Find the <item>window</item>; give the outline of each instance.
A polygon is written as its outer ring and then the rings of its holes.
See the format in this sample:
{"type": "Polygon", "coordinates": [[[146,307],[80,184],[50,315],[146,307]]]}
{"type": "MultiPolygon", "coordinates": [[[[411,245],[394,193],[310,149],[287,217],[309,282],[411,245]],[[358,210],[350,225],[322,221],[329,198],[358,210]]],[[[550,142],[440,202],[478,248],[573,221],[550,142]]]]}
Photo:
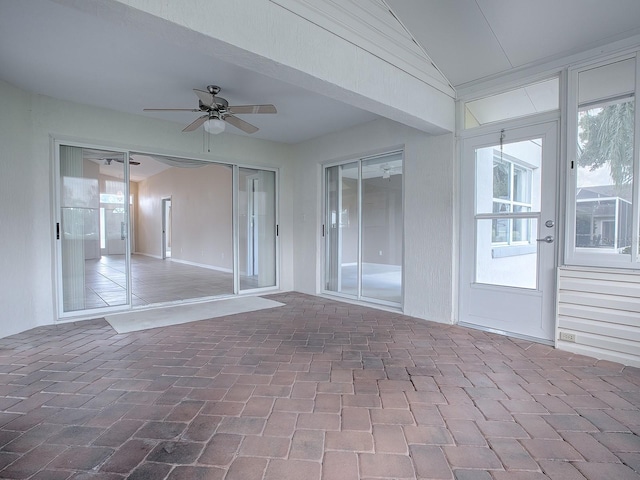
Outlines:
{"type": "Polygon", "coordinates": [[[577,71],[576,75],[577,89],[573,130],[575,141],[570,150],[571,169],[569,201],[570,209],[570,227],[567,263],[607,266],[637,266],[638,254],[633,248],[638,236],[638,205],[633,193],[638,166],[638,153],[634,146],[634,133],[637,115],[635,109],[636,73],[636,58],[632,57],[577,71]]]}
{"type": "MultiPolygon", "coordinates": [[[[531,194],[532,170],[501,157],[498,153],[494,154],[493,167],[493,213],[516,213],[531,212],[531,194]]],[[[492,230],[492,245],[509,245],[529,243],[531,230],[530,219],[523,218],[521,219],[493,219],[492,230]]]]}

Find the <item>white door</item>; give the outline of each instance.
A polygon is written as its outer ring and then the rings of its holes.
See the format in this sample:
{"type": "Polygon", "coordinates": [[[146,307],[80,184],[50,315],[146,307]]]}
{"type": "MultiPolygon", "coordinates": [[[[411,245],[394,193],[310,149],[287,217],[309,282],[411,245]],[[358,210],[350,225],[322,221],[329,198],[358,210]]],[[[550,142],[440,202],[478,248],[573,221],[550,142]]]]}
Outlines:
{"type": "Polygon", "coordinates": [[[549,343],[553,341],[555,322],[554,308],[555,296],[557,168],[557,121],[531,126],[504,130],[463,140],[462,148],[461,183],[461,258],[459,319],[460,323],[510,335],[549,343]]]}

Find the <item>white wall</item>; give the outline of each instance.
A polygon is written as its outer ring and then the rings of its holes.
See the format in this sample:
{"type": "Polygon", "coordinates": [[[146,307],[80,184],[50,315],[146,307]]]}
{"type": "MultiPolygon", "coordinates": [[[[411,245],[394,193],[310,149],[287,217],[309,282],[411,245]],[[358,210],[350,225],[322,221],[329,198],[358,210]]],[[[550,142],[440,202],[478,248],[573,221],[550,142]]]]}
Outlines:
{"type": "Polygon", "coordinates": [[[280,168],[280,217],[281,288],[289,291],[293,286],[293,232],[291,222],[293,199],[292,172],[288,146],[229,134],[219,135],[215,140],[215,153],[203,152],[202,131],[182,134],[180,125],[81,105],[27,93],[0,81],[0,141],[1,189],[0,225],[4,236],[0,256],[1,280],[0,337],[41,325],[51,324],[57,316],[54,307],[54,229],[52,199],[53,165],[50,135],[81,140],[101,146],[130,148],[137,151],[169,154],[254,165],[280,168]]]}
{"type": "Polygon", "coordinates": [[[162,198],[171,197],[172,218],[171,222],[172,258],[232,271],[233,265],[232,192],[232,170],[228,165],[213,164],[192,168],[171,167],[138,183],[138,208],[137,227],[138,233],[137,252],[157,257],[162,256],[162,198]]]}
{"type": "Polygon", "coordinates": [[[454,255],[457,250],[454,234],[454,142],[452,134],[432,136],[388,120],[377,120],[364,125],[299,144],[294,147],[295,170],[294,193],[296,200],[293,213],[294,237],[295,290],[315,294],[321,291],[321,263],[323,246],[321,208],[322,162],[359,158],[364,155],[404,148],[404,259],[404,312],[409,315],[450,324],[454,316],[454,255]]]}

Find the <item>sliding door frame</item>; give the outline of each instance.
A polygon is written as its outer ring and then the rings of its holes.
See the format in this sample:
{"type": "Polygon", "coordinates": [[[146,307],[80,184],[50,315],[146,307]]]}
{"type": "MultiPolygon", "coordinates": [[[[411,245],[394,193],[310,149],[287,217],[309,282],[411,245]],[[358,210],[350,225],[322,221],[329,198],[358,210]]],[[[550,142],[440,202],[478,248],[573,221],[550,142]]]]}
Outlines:
{"type": "Polygon", "coordinates": [[[130,257],[131,253],[130,228],[130,203],[129,166],[129,150],[115,147],[107,147],[75,140],[67,140],[63,138],[52,138],[51,141],[53,153],[52,157],[53,167],[52,211],[53,227],[54,256],[53,261],[56,281],[55,296],[55,308],[58,320],[64,320],[79,317],[95,318],[101,314],[131,309],[132,302],[130,257]],[[94,308],[64,312],[63,274],[62,267],[62,223],[60,150],[62,146],[67,146],[85,149],[102,150],[106,152],[115,152],[123,154],[124,158],[123,168],[124,174],[123,184],[125,184],[124,201],[126,233],[125,250],[126,294],[126,301],[123,305],[94,308]]]}
{"type": "Polygon", "coordinates": [[[195,156],[172,152],[158,152],[151,149],[115,146],[106,142],[98,144],[64,136],[51,136],[50,140],[52,172],[53,172],[51,193],[52,197],[52,209],[50,218],[52,219],[52,262],[54,270],[55,285],[53,299],[57,316],[56,321],[82,320],[96,317],[108,313],[155,308],[162,306],[200,302],[206,299],[232,298],[236,296],[251,295],[258,293],[278,291],[280,287],[280,257],[279,223],[280,187],[279,168],[256,165],[195,156]],[[131,153],[150,155],[167,156],[187,160],[196,160],[216,164],[230,166],[232,170],[232,249],[234,257],[233,262],[233,295],[203,297],[177,301],[171,301],[139,306],[132,306],[131,262],[132,248],[130,239],[131,235],[130,177],[129,160],[131,153]],[[64,296],[62,278],[62,242],[57,237],[57,226],[61,224],[60,146],[66,146],[122,153],[124,157],[125,209],[127,233],[125,260],[127,278],[126,285],[126,304],[116,306],[93,308],[68,312],[64,312],[64,296]],[[240,290],[239,256],[238,195],[239,168],[245,168],[260,171],[274,172],[274,202],[275,224],[274,252],[275,285],[244,290],[240,290]]]}
{"type": "MultiPolygon", "coordinates": [[[[322,258],[320,274],[321,278],[321,293],[352,300],[360,301],[402,309],[404,304],[404,217],[405,213],[404,204],[404,173],[405,153],[402,147],[390,148],[392,149],[342,159],[321,164],[322,170],[322,198],[321,202],[322,238],[322,258]],[[400,302],[395,302],[364,296],[362,292],[362,266],[363,222],[362,213],[363,187],[362,168],[364,161],[393,155],[398,153],[402,158],[402,219],[403,227],[401,247],[402,268],[400,302]],[[329,234],[328,221],[328,196],[327,174],[328,168],[344,165],[357,162],[358,177],[357,182],[357,208],[358,226],[357,233],[358,237],[357,248],[357,276],[356,280],[357,290],[355,295],[340,292],[327,289],[327,266],[329,234]]],[[[342,233],[339,228],[337,237],[340,241],[340,248],[337,255],[341,264],[342,252],[341,243],[342,233]]],[[[341,278],[341,267],[337,266],[338,284],[341,278]]],[[[340,189],[338,194],[342,199],[342,190],[340,189]]]]}

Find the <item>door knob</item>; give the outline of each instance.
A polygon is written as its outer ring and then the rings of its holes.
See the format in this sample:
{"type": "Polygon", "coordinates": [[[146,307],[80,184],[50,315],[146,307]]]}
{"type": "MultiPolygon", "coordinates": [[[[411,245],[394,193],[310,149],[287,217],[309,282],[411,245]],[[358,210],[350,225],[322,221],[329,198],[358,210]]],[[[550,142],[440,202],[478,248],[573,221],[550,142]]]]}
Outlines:
{"type": "Polygon", "coordinates": [[[554,237],[550,235],[549,235],[543,238],[535,240],[538,242],[554,243],[554,237]]]}

